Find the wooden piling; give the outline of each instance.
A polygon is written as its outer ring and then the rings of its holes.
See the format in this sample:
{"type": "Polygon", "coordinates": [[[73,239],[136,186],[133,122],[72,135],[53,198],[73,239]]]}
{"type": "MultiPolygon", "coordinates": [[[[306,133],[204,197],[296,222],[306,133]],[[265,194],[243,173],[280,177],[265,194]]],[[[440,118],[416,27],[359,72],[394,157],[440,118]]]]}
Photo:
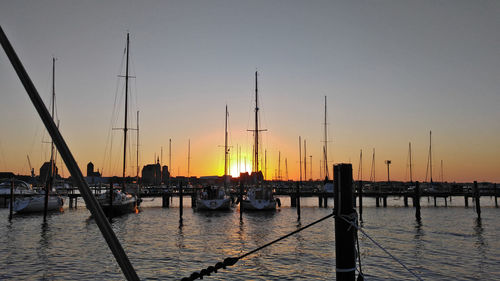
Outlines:
{"type": "Polygon", "coordinates": [[[192,208],[195,208],[196,206],[196,195],[191,195],[191,204],[192,208]]]}
{"type": "Polygon", "coordinates": [[[416,219],[417,221],[421,221],[420,201],[420,190],[419,183],[417,180],[415,188],[414,201],[414,205],[416,208],[416,219]]]}
{"type": "Polygon", "coordinates": [[[494,193],[495,203],[495,207],[498,208],[497,193],[497,186],[495,182],[494,187],[494,193]]]}
{"type": "Polygon", "coordinates": [[[318,196],[318,200],[319,208],[322,208],[323,207],[323,203],[322,199],[323,199],[321,194],[319,195],[318,196]]]}
{"type": "Polygon", "coordinates": [[[323,207],[326,208],[328,207],[328,197],[327,193],[324,193],[323,202],[323,207]]]}
{"type": "Polygon", "coordinates": [[[240,179],[240,185],[239,196],[240,212],[240,221],[242,221],[243,207],[242,208],[243,204],[242,205],[243,198],[243,191],[244,187],[242,182],[241,181],[240,179]]]}
{"type": "Polygon", "coordinates": [[[447,197],[446,196],[444,197],[445,203],[445,207],[449,206],[448,205],[447,201],[447,197]]]}
{"type": "Polygon", "coordinates": [[[297,215],[297,220],[300,220],[301,216],[300,203],[300,183],[297,183],[296,195],[296,199],[297,215]]]}
{"type": "Polygon", "coordinates": [[[295,207],[297,206],[296,203],[296,195],[294,194],[290,194],[291,207],[295,207]]]}
{"type": "Polygon", "coordinates": [[[355,258],[355,228],[350,225],[346,220],[356,223],[355,218],[355,211],[352,205],[352,168],[351,164],[339,164],[334,166],[334,202],[335,224],[335,238],[336,260],[336,279],[340,280],[355,281],[355,275],[356,265],[355,258]]]}
{"type": "Polygon", "coordinates": [[[170,204],[170,196],[166,194],[162,195],[162,207],[165,208],[169,208],[170,204]]]}
{"type": "Polygon", "coordinates": [[[432,197],[434,198],[434,207],[438,207],[437,206],[436,196],[432,197]]]}
{"type": "Polygon", "coordinates": [[[383,206],[384,208],[387,207],[387,196],[384,196],[383,199],[383,206]]]}
{"type": "Polygon", "coordinates": [[[14,196],[14,179],[11,180],[10,193],[10,197],[9,214],[9,221],[11,221],[13,216],[13,212],[14,196]]]}
{"type": "Polygon", "coordinates": [[[179,216],[179,223],[182,224],[183,220],[183,191],[182,182],[180,182],[179,185],[179,209],[180,207],[179,216]]]}
{"type": "Polygon", "coordinates": [[[404,195],[404,207],[408,207],[408,196],[406,195],[404,195]]]}
{"type": "Polygon", "coordinates": [[[362,181],[359,181],[358,190],[358,195],[359,205],[358,209],[359,211],[359,215],[360,221],[363,221],[362,217],[363,209],[363,203],[362,199],[363,195],[362,185],[362,181]]]}
{"type": "Polygon", "coordinates": [[[468,195],[466,192],[464,195],[464,203],[466,208],[468,208],[468,195]]]}
{"type": "Polygon", "coordinates": [[[477,181],[474,181],[474,195],[475,199],[476,211],[479,219],[480,218],[481,218],[480,198],[480,193],[478,188],[477,181]]]}

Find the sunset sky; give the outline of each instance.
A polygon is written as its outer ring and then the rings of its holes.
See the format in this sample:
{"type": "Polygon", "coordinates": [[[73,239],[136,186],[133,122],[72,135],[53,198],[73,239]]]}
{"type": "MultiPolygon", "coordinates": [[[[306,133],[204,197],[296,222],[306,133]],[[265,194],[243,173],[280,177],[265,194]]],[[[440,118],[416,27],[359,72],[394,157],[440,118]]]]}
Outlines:
{"type": "MultiPolygon", "coordinates": [[[[363,149],[363,179],[369,180],[373,148],[376,150],[376,180],[387,180],[387,170],[384,161],[391,159],[391,180],[408,180],[408,142],[412,143],[414,180],[424,180],[429,147],[429,130],[433,136],[433,180],[440,181],[442,159],[444,181],[500,181],[500,1],[421,0],[313,1],[16,1],[0,0],[0,23],[46,104],[50,101],[52,56],[56,57],[56,103],[61,132],[84,173],[88,162],[92,161],[106,175],[121,175],[122,132],[111,128],[123,128],[123,77],[123,57],[126,33],[130,32],[131,75],[136,76],[131,82],[130,127],[136,127],[136,111],[140,110],[140,166],[151,163],[163,153],[162,164],[168,165],[168,144],[172,138],[172,175],[187,175],[188,140],[191,140],[191,176],[223,175],[224,111],[228,104],[232,173],[236,173],[236,147],[240,145],[250,172],[251,166],[253,118],[255,73],[258,69],[261,127],[268,130],[262,134],[262,158],[267,149],[268,179],[273,178],[278,164],[278,151],[282,156],[282,173],[285,178],[284,158],[287,158],[289,178],[297,180],[299,167],[298,136],[307,140],[307,156],[312,155],[313,178],[319,178],[323,133],[324,95],[328,98],[329,163],[353,163],[353,176],[357,179],[360,149],[363,149]]],[[[0,170],[29,175],[28,154],[37,174],[42,163],[49,160],[49,138],[3,49],[0,53],[0,170]]],[[[126,175],[135,176],[135,131],[130,131],[131,153],[126,175]]],[[[70,176],[64,167],[64,176],[70,176]]]]}

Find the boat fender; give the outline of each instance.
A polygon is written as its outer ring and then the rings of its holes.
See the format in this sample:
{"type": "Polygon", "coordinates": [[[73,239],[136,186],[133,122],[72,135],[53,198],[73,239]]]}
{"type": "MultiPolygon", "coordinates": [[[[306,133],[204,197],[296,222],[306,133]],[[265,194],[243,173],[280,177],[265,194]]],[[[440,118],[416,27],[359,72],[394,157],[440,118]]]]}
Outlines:
{"type": "Polygon", "coordinates": [[[281,202],[279,198],[276,198],[276,201],[278,205],[278,207],[281,207],[281,202]]]}

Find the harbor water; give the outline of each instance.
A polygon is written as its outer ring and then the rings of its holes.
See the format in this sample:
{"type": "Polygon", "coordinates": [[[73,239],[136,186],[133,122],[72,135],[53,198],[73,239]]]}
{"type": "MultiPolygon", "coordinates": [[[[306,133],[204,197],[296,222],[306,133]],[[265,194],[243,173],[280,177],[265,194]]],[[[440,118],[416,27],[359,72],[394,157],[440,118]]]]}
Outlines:
{"type": "MultiPolygon", "coordinates": [[[[331,213],[333,201],[329,201],[329,208],[317,208],[317,198],[302,198],[301,220],[297,222],[296,209],[290,207],[290,199],[282,196],[283,207],[277,211],[269,213],[244,213],[241,223],[238,211],[209,213],[193,211],[189,206],[190,201],[187,196],[184,201],[183,224],[179,223],[178,198],[174,198],[170,208],[161,208],[161,199],[145,199],[140,213],[127,215],[112,219],[112,226],[136,270],[142,280],[178,280],[228,257],[238,256],[331,213]]],[[[374,199],[364,198],[362,229],[424,280],[498,280],[500,276],[500,208],[495,208],[493,198],[481,197],[482,219],[478,220],[472,204],[465,208],[463,198],[456,197],[444,208],[444,203],[438,200],[438,207],[434,207],[433,199],[422,198],[422,223],[415,222],[415,209],[403,207],[403,199],[390,199],[387,208],[376,208],[374,199]]],[[[123,276],[98,228],[80,198],[77,209],[65,207],[63,213],[53,213],[49,215],[47,223],[43,223],[43,215],[15,215],[10,223],[8,220],[9,209],[0,209],[0,280],[124,280],[123,276]]],[[[328,219],[316,225],[241,260],[233,266],[204,278],[209,280],[335,280],[335,244],[333,219],[328,219]]],[[[362,269],[367,280],[416,280],[413,276],[359,232],[362,269]]]]}

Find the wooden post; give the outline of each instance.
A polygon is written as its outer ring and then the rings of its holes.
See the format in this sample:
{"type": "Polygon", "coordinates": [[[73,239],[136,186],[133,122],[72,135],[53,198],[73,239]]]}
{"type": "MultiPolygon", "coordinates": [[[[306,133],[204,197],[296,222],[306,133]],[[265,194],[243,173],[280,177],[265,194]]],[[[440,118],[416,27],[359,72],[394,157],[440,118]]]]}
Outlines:
{"type": "Polygon", "coordinates": [[[318,195],[318,199],[319,207],[322,208],[323,206],[323,204],[322,199],[323,199],[321,194],[318,195]]]}
{"type": "Polygon", "coordinates": [[[363,221],[362,217],[363,209],[363,203],[362,199],[363,195],[362,185],[362,181],[359,181],[358,192],[359,208],[359,215],[360,221],[363,221]]]}
{"type": "Polygon", "coordinates": [[[13,216],[13,212],[14,196],[14,179],[11,179],[10,196],[9,214],[9,221],[11,221],[13,216]]]}
{"type": "Polygon", "coordinates": [[[420,203],[420,190],[419,183],[418,181],[416,182],[414,198],[414,205],[416,208],[416,219],[417,221],[421,221],[420,203]]]}
{"type": "Polygon", "coordinates": [[[196,195],[194,194],[192,195],[191,196],[191,202],[192,208],[195,208],[196,206],[196,195]]]}
{"type": "Polygon", "coordinates": [[[296,199],[296,194],[291,193],[290,195],[291,207],[295,207],[297,206],[296,203],[297,202],[296,199]]]}
{"type": "Polygon", "coordinates": [[[497,193],[497,186],[495,182],[494,187],[494,193],[495,203],[495,207],[498,208],[497,193]]]}
{"type": "Polygon", "coordinates": [[[383,199],[383,206],[384,208],[387,207],[387,196],[384,196],[383,199]]]}
{"type": "Polygon", "coordinates": [[[338,280],[355,281],[355,275],[356,266],[355,257],[355,233],[356,229],[349,223],[344,220],[347,220],[354,223],[358,223],[353,218],[355,214],[352,204],[352,168],[351,164],[339,164],[334,166],[334,203],[335,225],[335,238],[336,260],[336,279],[338,280]]]}
{"type": "Polygon", "coordinates": [[[242,221],[243,207],[243,190],[244,188],[243,183],[240,179],[240,185],[239,196],[240,212],[240,221],[242,221]]]}
{"type": "Polygon", "coordinates": [[[445,201],[445,206],[446,208],[448,204],[447,203],[447,197],[446,196],[444,197],[445,201]]]}
{"type": "Polygon", "coordinates": [[[182,224],[183,220],[183,191],[182,182],[180,182],[179,185],[179,209],[180,207],[179,216],[179,223],[182,224]]]}
{"type": "Polygon", "coordinates": [[[474,181],[474,195],[475,199],[476,211],[479,219],[480,218],[481,218],[480,198],[480,193],[478,188],[477,181],[474,181]]]}
{"type": "Polygon", "coordinates": [[[297,183],[296,196],[297,215],[297,220],[300,220],[301,216],[300,203],[300,183],[301,182],[297,183]]]}
{"type": "Polygon", "coordinates": [[[323,202],[323,207],[326,208],[328,207],[328,197],[327,193],[324,193],[323,202]]]}
{"type": "Polygon", "coordinates": [[[436,196],[432,197],[434,198],[434,207],[437,207],[436,196]]]}
{"type": "Polygon", "coordinates": [[[465,195],[464,193],[464,203],[466,208],[468,208],[468,196],[467,192],[469,191],[466,191],[465,195]]]}
{"type": "Polygon", "coordinates": [[[404,206],[407,207],[408,207],[408,196],[406,195],[404,195],[404,206]]]}
{"type": "Polygon", "coordinates": [[[376,197],[376,207],[380,207],[380,202],[378,194],[376,197]]]}

